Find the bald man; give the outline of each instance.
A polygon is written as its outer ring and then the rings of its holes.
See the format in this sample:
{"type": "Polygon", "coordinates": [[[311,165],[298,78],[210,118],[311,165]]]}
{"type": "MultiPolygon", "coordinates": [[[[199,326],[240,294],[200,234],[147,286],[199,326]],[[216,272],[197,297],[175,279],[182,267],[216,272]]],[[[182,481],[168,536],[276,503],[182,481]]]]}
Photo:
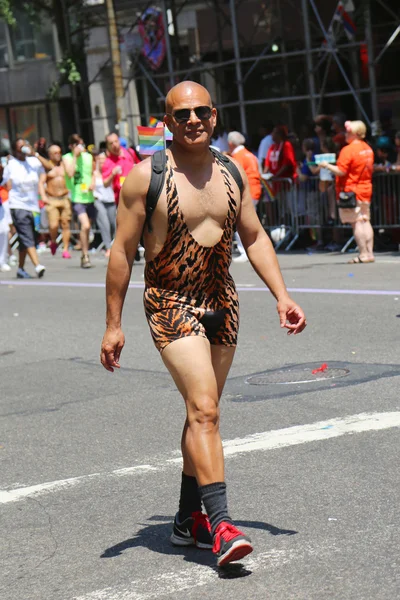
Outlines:
{"type": "Polygon", "coordinates": [[[50,169],[45,173],[40,176],[39,187],[39,192],[42,200],[45,204],[48,219],[51,242],[50,247],[52,255],[55,255],[58,246],[57,243],[58,231],[61,223],[62,232],[63,246],[62,257],[68,259],[72,257],[69,251],[71,211],[71,207],[68,190],[66,186],[65,171],[62,161],[62,153],[61,148],[57,145],[51,145],[48,150],[49,158],[51,162],[50,169]]]}
{"type": "Polygon", "coordinates": [[[164,122],[173,134],[173,142],[167,153],[165,185],[150,222],[146,224],[146,197],[151,175],[151,160],[146,159],[129,174],[122,189],[117,218],[117,234],[112,248],[107,275],[107,326],[101,349],[101,363],[109,371],[120,368],[120,355],[125,341],[121,326],[121,314],[137,246],[143,231],[146,256],[144,306],[153,340],[185,403],[187,414],[181,441],[183,468],[179,508],[170,541],[179,546],[194,544],[203,548],[213,548],[219,566],[241,559],[253,550],[250,539],[235,526],[228,514],[223,452],[219,429],[219,401],[236,349],[238,326],[238,297],[229,271],[233,234],[236,225],[251,264],[276,298],[281,327],[296,335],[306,326],[304,313],[288,295],[271,242],[261,226],[253,205],[248,182],[243,169],[237,164],[245,185],[242,194],[220,158],[210,151],[209,144],[217,119],[217,113],[205,88],[193,82],[186,81],[172,88],[167,97],[164,122]],[[203,503],[207,514],[201,512],[203,503]]]}

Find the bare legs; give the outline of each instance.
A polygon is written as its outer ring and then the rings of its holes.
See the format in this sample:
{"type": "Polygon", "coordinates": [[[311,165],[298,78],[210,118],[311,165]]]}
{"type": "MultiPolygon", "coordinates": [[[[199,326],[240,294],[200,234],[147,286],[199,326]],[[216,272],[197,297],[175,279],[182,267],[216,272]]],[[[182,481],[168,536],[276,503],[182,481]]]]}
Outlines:
{"type": "Polygon", "coordinates": [[[81,213],[83,214],[79,214],[78,218],[80,225],[80,238],[82,255],[88,255],[89,245],[90,221],[89,216],[85,213],[81,213]]]}
{"type": "Polygon", "coordinates": [[[352,225],[354,235],[359,251],[359,256],[361,261],[367,262],[371,262],[375,261],[373,251],[374,233],[370,221],[363,220],[365,221],[358,221],[352,225]]]}
{"type": "Polygon", "coordinates": [[[195,476],[199,486],[224,481],[224,463],[222,445],[219,430],[219,400],[233,359],[235,347],[211,346],[205,338],[198,336],[192,336],[177,340],[169,345],[163,352],[162,357],[186,403],[187,417],[183,431],[181,444],[184,463],[183,470],[186,475],[195,476]]]}

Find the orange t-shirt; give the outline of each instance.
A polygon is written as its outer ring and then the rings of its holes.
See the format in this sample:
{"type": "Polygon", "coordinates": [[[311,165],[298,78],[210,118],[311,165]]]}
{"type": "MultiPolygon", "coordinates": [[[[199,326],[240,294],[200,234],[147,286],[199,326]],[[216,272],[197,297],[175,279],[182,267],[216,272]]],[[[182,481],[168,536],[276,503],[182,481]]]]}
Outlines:
{"type": "Polygon", "coordinates": [[[372,178],[374,158],[374,153],[370,146],[365,142],[361,140],[355,139],[341,150],[336,164],[339,169],[346,174],[342,177],[336,177],[336,188],[338,195],[340,191],[353,191],[359,201],[371,203],[372,193],[372,178]]]}
{"type": "Polygon", "coordinates": [[[244,147],[240,148],[232,153],[233,158],[241,165],[245,172],[249,181],[250,191],[253,200],[259,200],[262,194],[261,182],[257,158],[249,151],[244,147]]]}

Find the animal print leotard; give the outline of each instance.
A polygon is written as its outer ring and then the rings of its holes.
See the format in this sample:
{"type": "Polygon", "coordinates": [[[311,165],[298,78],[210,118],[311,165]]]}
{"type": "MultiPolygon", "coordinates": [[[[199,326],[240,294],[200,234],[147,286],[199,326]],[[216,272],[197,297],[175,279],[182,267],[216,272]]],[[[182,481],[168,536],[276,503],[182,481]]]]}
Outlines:
{"type": "Polygon", "coordinates": [[[236,346],[239,323],[239,307],[238,298],[234,283],[229,271],[233,236],[237,213],[237,207],[232,180],[223,163],[215,158],[223,176],[228,198],[228,211],[220,241],[212,247],[201,246],[192,236],[185,222],[180,206],[171,164],[167,160],[166,183],[166,190],[168,217],[168,228],[166,240],[159,254],[151,261],[145,264],[145,279],[144,306],[154,343],[161,353],[168,344],[178,339],[189,336],[202,336],[208,338],[211,344],[230,346],[236,346]]]}

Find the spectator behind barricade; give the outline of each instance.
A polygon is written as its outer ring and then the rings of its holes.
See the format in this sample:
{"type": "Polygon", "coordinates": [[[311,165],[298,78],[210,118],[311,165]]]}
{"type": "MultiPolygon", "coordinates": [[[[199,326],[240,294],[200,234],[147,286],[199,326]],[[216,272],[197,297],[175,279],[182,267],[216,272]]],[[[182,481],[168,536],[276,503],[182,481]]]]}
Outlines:
{"type": "Polygon", "coordinates": [[[287,127],[283,125],[279,125],[273,128],[272,134],[273,142],[269,149],[265,160],[264,169],[264,173],[269,173],[275,178],[289,178],[293,180],[297,179],[297,165],[292,144],[288,140],[288,134],[287,127]]]}
{"type": "Polygon", "coordinates": [[[70,232],[70,223],[72,215],[68,189],[66,183],[66,174],[64,165],[62,161],[62,152],[60,146],[53,144],[48,148],[48,155],[52,164],[52,168],[40,176],[39,187],[39,191],[41,199],[44,204],[48,222],[51,241],[50,246],[51,252],[54,257],[58,247],[57,240],[59,228],[61,224],[62,231],[63,249],[62,258],[67,259],[72,258],[69,252],[70,232]]]}
{"type": "Polygon", "coordinates": [[[262,173],[265,162],[269,149],[273,143],[272,133],[274,126],[273,121],[267,121],[263,126],[264,134],[263,138],[262,138],[258,148],[257,154],[259,169],[260,173],[262,173]]]}
{"type": "Polygon", "coordinates": [[[19,138],[12,142],[11,146],[13,158],[10,159],[4,170],[3,179],[9,193],[9,206],[13,223],[18,234],[19,248],[19,266],[17,272],[17,278],[31,278],[24,268],[27,253],[35,268],[37,276],[42,278],[46,268],[39,263],[36,247],[36,233],[34,219],[34,214],[39,212],[38,196],[39,178],[44,170],[39,160],[33,156],[33,150],[23,139],[19,138]]]}
{"type": "MultiPolygon", "coordinates": [[[[314,175],[319,175],[319,190],[321,194],[327,194],[328,200],[328,205],[329,217],[328,224],[332,225],[336,218],[336,205],[334,181],[334,174],[329,169],[325,168],[320,165],[312,166],[310,168],[314,175]]],[[[322,154],[336,154],[336,145],[331,137],[327,137],[321,140],[321,148],[322,154]]]]}
{"type": "MultiPolygon", "coordinates": [[[[12,270],[8,263],[9,257],[9,249],[10,227],[12,223],[8,199],[8,191],[5,186],[0,185],[0,267],[0,272],[8,272],[12,270]]],[[[0,163],[0,184],[2,183],[4,169],[2,163],[0,163]]],[[[7,163],[7,159],[4,159],[5,167],[7,163]]]]}
{"type": "Polygon", "coordinates": [[[392,166],[392,162],[394,158],[393,145],[390,138],[387,136],[380,136],[376,141],[375,148],[376,146],[376,159],[374,165],[374,172],[389,172],[392,166]]]}
{"type": "Polygon", "coordinates": [[[111,133],[106,136],[107,156],[102,168],[102,173],[104,185],[113,189],[116,205],[118,205],[120,191],[125,179],[135,164],[140,162],[135,153],[130,148],[129,150],[122,147],[119,139],[117,133],[111,133]]]}
{"type": "Polygon", "coordinates": [[[96,219],[105,248],[105,256],[107,259],[110,255],[112,241],[115,235],[116,221],[116,206],[113,189],[110,186],[106,187],[103,182],[102,171],[105,162],[107,158],[105,152],[98,153],[95,149],[92,153],[95,159],[95,185],[94,192],[97,215],[96,219]]]}
{"type": "MultiPolygon", "coordinates": [[[[245,148],[245,137],[239,132],[235,131],[228,134],[228,145],[230,154],[243,168],[247,176],[249,183],[250,191],[254,205],[256,206],[262,195],[262,189],[260,176],[257,159],[249,150],[245,148]]],[[[240,256],[234,259],[235,262],[247,262],[248,260],[244,247],[237,232],[235,232],[237,246],[240,256]]]]}
{"type": "Polygon", "coordinates": [[[374,262],[373,246],[374,234],[370,221],[370,206],[372,195],[372,179],[374,156],[372,149],[364,140],[366,133],[366,125],[361,121],[345,121],[347,146],[342,149],[335,165],[325,162],[321,162],[321,167],[329,169],[336,177],[336,189],[338,197],[341,192],[354,192],[356,200],[356,208],[339,208],[339,216],[343,224],[348,223],[352,225],[354,235],[360,254],[349,262],[354,264],[374,262]]]}
{"type": "Polygon", "coordinates": [[[89,239],[91,224],[95,219],[96,215],[93,192],[94,186],[94,163],[92,155],[86,151],[84,142],[79,134],[72,134],[69,138],[69,146],[70,152],[63,156],[63,162],[66,173],[66,184],[70,192],[73,210],[77,217],[80,225],[81,263],[81,267],[86,269],[92,267],[89,257],[89,239]]]}
{"type": "Polygon", "coordinates": [[[331,136],[332,124],[332,119],[327,115],[318,115],[315,119],[315,125],[314,129],[317,137],[313,139],[315,139],[315,153],[320,155],[321,151],[321,142],[327,137],[331,136]]]}
{"type": "Polygon", "coordinates": [[[343,113],[336,113],[332,119],[332,130],[333,134],[332,138],[334,143],[336,146],[336,151],[339,152],[347,144],[346,139],[346,133],[344,125],[346,118],[343,113]]]}

